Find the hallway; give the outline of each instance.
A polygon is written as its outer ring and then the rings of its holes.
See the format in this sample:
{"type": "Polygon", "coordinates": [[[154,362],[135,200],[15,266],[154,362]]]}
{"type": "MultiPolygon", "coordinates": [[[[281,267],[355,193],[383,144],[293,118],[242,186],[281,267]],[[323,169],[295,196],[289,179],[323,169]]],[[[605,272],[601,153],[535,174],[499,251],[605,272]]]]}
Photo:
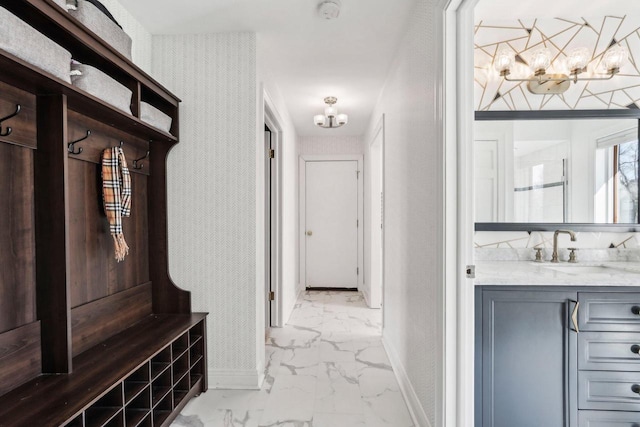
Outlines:
{"type": "Polygon", "coordinates": [[[362,295],[356,292],[308,291],[301,296],[286,327],[272,330],[266,346],[267,357],[266,378],[261,390],[211,390],[192,400],[174,422],[172,427],[261,427],[274,426],[297,427],[409,427],[413,425],[397,382],[381,342],[381,311],[367,308],[362,295]]]}

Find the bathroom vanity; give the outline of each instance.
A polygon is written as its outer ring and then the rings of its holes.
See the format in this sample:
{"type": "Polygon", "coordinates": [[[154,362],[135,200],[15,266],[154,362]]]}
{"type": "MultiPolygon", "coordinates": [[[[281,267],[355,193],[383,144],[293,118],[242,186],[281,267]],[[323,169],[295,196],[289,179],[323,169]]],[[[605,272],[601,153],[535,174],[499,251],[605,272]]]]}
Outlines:
{"type": "Polygon", "coordinates": [[[476,404],[476,426],[489,427],[640,427],[640,264],[627,262],[578,263],[536,263],[532,261],[479,262],[476,268],[476,373],[475,382],[476,404]]]}

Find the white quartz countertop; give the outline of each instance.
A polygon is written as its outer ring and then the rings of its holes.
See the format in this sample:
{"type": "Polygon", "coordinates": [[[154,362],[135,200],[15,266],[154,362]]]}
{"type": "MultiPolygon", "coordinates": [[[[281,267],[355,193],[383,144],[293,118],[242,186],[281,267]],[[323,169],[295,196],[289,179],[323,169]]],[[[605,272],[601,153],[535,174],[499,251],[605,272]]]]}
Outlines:
{"type": "Polygon", "coordinates": [[[476,266],[476,278],[474,284],[478,286],[485,285],[537,286],[545,285],[550,286],[640,286],[640,262],[580,262],[576,264],[570,264],[566,262],[555,264],[549,262],[539,263],[531,261],[477,261],[476,266]]]}

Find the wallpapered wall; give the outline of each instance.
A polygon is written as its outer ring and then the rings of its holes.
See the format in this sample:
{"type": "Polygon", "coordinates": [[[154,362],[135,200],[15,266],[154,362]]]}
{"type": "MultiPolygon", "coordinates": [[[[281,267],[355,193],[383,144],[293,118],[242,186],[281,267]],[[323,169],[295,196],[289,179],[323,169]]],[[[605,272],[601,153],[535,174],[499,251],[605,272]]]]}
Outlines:
{"type": "Polygon", "coordinates": [[[326,136],[305,136],[299,138],[299,154],[311,154],[315,155],[326,154],[363,154],[362,136],[332,136],[328,135],[326,136]]]}
{"type": "Polygon", "coordinates": [[[181,142],[170,152],[168,160],[168,208],[170,272],[175,282],[191,292],[192,306],[195,311],[208,311],[209,366],[212,388],[234,376],[240,381],[246,377],[247,386],[257,386],[259,366],[256,340],[258,323],[256,302],[256,176],[257,100],[256,37],[254,33],[221,33],[196,35],[165,35],[153,37],[153,75],[181,98],[181,142]]]}
{"type": "MultiPolygon", "coordinates": [[[[373,112],[368,134],[364,139],[366,149],[381,116],[385,114],[385,166],[384,224],[385,228],[384,295],[384,342],[398,373],[406,386],[408,404],[414,414],[416,425],[436,427],[443,424],[437,417],[442,404],[443,392],[438,383],[443,367],[443,307],[441,293],[444,281],[441,230],[444,223],[442,208],[444,202],[443,163],[442,123],[439,119],[439,87],[443,86],[440,71],[442,60],[442,12],[436,0],[419,0],[408,24],[405,36],[400,44],[379,101],[373,112]]],[[[388,404],[403,404],[395,401],[388,404]]]]}
{"type": "Polygon", "coordinates": [[[480,21],[475,26],[475,103],[477,111],[492,110],[543,110],[640,108],[640,73],[637,61],[640,57],[640,30],[637,19],[630,17],[605,16],[600,18],[548,19],[523,19],[480,21]],[[505,82],[493,68],[493,57],[504,48],[508,48],[518,55],[512,77],[528,77],[531,73],[528,63],[532,53],[543,47],[550,49],[554,64],[549,71],[563,72],[562,65],[568,53],[578,47],[588,47],[592,53],[592,60],[589,66],[590,70],[598,69],[603,54],[610,45],[617,43],[629,48],[630,60],[612,80],[571,83],[571,88],[563,94],[553,95],[536,95],[530,93],[523,82],[505,82]]]}

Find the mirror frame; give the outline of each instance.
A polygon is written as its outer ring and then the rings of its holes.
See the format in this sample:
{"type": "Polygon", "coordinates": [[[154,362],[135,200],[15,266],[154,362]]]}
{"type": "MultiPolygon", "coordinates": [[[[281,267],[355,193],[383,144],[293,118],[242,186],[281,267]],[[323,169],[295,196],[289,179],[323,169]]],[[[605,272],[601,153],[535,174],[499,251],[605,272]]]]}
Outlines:
{"type": "MultiPolygon", "coordinates": [[[[613,109],[611,110],[548,110],[526,111],[475,111],[475,121],[489,121],[538,120],[560,120],[583,119],[638,119],[638,138],[640,142],[640,109],[613,109]]],[[[575,231],[610,232],[640,232],[640,213],[638,217],[638,224],[630,223],[626,224],[566,223],[535,223],[475,222],[475,231],[552,231],[564,228],[569,228],[575,231]]],[[[638,175],[640,177],[640,160],[637,165],[638,175]]],[[[638,185],[640,195],[640,178],[638,185]]],[[[640,211],[640,196],[638,202],[640,211]]]]}

